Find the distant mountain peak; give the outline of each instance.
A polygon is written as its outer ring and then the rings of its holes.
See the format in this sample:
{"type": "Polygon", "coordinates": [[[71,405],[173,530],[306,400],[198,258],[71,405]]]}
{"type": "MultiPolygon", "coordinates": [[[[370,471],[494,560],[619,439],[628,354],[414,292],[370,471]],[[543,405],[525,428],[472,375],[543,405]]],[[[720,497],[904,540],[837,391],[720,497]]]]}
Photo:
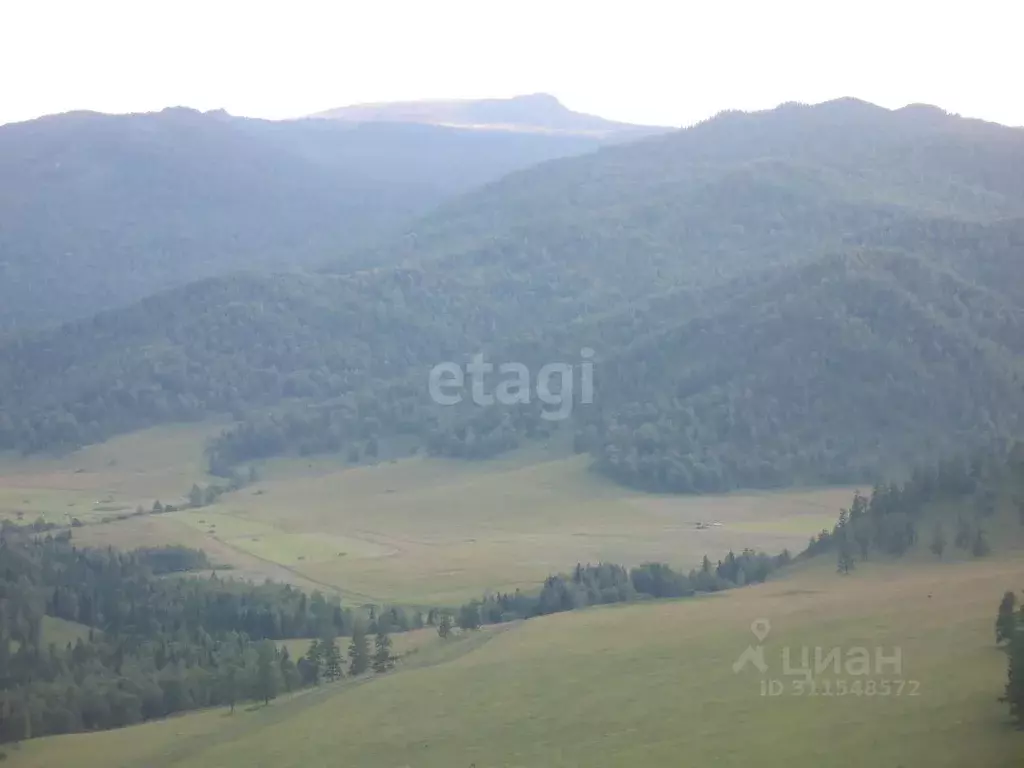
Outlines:
{"type": "Polygon", "coordinates": [[[436,99],[396,102],[357,104],[316,113],[310,117],[330,119],[356,123],[393,122],[429,124],[467,129],[604,136],[621,135],[644,135],[671,130],[667,128],[636,125],[613,121],[569,109],[554,95],[540,92],[505,98],[471,99],[436,99]]]}
{"type": "Polygon", "coordinates": [[[551,94],[542,92],[521,95],[510,98],[509,101],[530,102],[541,104],[547,104],[552,106],[556,106],[562,109],[566,109],[562,104],[558,98],[551,94]]]}
{"type": "Polygon", "coordinates": [[[937,106],[921,103],[913,103],[896,110],[896,113],[918,121],[921,123],[939,124],[949,120],[952,116],[949,112],[937,106]]]}

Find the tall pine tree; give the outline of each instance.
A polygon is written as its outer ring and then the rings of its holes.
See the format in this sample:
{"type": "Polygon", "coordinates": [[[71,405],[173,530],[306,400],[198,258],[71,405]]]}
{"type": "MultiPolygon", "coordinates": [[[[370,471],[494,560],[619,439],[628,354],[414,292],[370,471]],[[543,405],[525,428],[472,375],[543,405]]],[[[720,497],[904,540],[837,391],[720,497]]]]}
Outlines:
{"type": "Polygon", "coordinates": [[[325,675],[332,681],[340,679],[343,675],[341,655],[334,637],[325,640],[320,644],[323,652],[324,668],[325,675]]]}
{"type": "MultiPolygon", "coordinates": [[[[1019,625],[1012,633],[1008,649],[1008,675],[1005,699],[1009,706],[1011,716],[1020,727],[1024,727],[1024,630],[1019,625]]],[[[1022,624],[1021,617],[1017,616],[1017,625],[1022,624]]]]}
{"type": "Polygon", "coordinates": [[[303,672],[307,684],[319,685],[320,677],[323,651],[318,641],[313,639],[304,657],[303,672]]]}
{"type": "Polygon", "coordinates": [[[349,646],[349,674],[352,676],[357,676],[367,671],[370,666],[370,655],[368,638],[365,627],[358,625],[354,629],[352,639],[349,646]]]}
{"type": "Polygon", "coordinates": [[[1006,591],[999,606],[995,627],[996,640],[997,644],[1009,641],[1013,638],[1017,623],[1016,605],[1017,601],[1015,593],[1011,591],[1006,591]]]}
{"type": "Polygon", "coordinates": [[[387,671],[393,667],[394,663],[394,658],[391,653],[392,646],[392,642],[387,633],[383,631],[379,631],[375,639],[375,651],[372,664],[375,673],[382,673],[387,671]]]}
{"type": "Polygon", "coordinates": [[[263,640],[257,646],[257,665],[255,683],[254,698],[262,699],[265,705],[278,694],[281,684],[281,677],[276,646],[271,640],[263,640]]]}

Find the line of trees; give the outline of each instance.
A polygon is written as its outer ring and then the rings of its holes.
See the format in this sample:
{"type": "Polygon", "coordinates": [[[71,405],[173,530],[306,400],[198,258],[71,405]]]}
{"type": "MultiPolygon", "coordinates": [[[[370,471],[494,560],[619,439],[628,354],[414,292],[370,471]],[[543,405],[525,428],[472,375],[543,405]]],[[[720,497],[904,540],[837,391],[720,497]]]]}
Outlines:
{"type": "Polygon", "coordinates": [[[428,623],[436,622],[440,637],[448,637],[455,623],[461,630],[472,630],[484,625],[523,619],[598,605],[649,599],[686,597],[699,593],[714,592],[764,581],[772,572],[790,563],[792,558],[787,550],[775,556],[746,549],[738,555],[731,551],[714,565],[706,555],[699,567],[685,574],[662,563],[648,563],[632,568],[610,563],[577,564],[572,572],[549,576],[539,592],[492,593],[464,604],[456,611],[454,618],[448,613],[428,616],[428,623]]]}
{"type": "MultiPolygon", "coordinates": [[[[393,645],[389,633],[382,625],[378,626],[371,654],[369,642],[369,630],[364,624],[358,624],[353,633],[347,652],[348,665],[346,674],[350,677],[356,677],[370,670],[376,673],[383,673],[393,668],[397,658],[392,652],[393,645]]],[[[305,655],[298,663],[298,672],[305,685],[319,685],[322,680],[333,682],[346,677],[345,664],[336,637],[329,637],[321,640],[312,640],[305,655]]]]}
{"type": "MultiPolygon", "coordinates": [[[[866,560],[872,553],[901,558],[917,544],[919,526],[931,525],[931,535],[926,549],[940,561],[950,545],[943,524],[950,524],[954,531],[952,546],[974,557],[986,557],[991,551],[986,531],[993,528],[1010,517],[1024,527],[1024,444],[1016,443],[1011,446],[997,446],[978,452],[969,460],[960,458],[943,461],[932,467],[917,469],[905,483],[874,486],[869,497],[856,492],[849,508],[841,510],[836,526],[812,538],[801,558],[831,552],[836,553],[839,573],[846,574],[853,570],[857,559],[866,560]]],[[[1010,716],[1017,725],[1024,728],[1024,606],[1020,606],[1015,592],[1006,591],[1000,602],[995,623],[995,642],[1006,649],[1008,659],[1007,680],[1002,700],[1008,704],[1010,716]]]]}
{"type": "Polygon", "coordinates": [[[998,446],[976,453],[971,459],[955,458],[915,470],[903,483],[876,484],[867,496],[856,491],[849,507],[841,511],[835,526],[812,537],[802,556],[813,556],[827,552],[835,552],[839,573],[850,573],[858,560],[867,560],[873,554],[900,558],[915,548],[921,538],[920,530],[924,527],[928,551],[941,561],[951,546],[975,557],[984,557],[991,553],[989,534],[999,516],[1009,512],[1024,526],[1024,496],[1019,488],[1018,478],[1024,478],[1024,444],[1017,443],[1011,447],[998,446]],[[946,528],[952,531],[952,542],[946,528]]]}

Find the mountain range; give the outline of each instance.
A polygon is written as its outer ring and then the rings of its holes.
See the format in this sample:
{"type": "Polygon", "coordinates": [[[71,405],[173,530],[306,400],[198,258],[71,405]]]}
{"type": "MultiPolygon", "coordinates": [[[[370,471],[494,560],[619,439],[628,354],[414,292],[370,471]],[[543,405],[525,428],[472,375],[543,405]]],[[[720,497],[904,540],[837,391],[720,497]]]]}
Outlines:
{"type": "Polygon", "coordinates": [[[551,159],[592,151],[613,138],[595,133],[484,131],[407,122],[351,122],[311,119],[274,122],[175,108],[152,114],[112,115],[78,112],[0,127],[0,331],[58,323],[129,303],[166,288],[237,270],[281,270],[308,267],[367,243],[442,202],[512,172],[551,159]]]}
{"type": "Polygon", "coordinates": [[[0,344],[0,446],[30,451],[66,447],[154,423],[232,412],[236,423],[209,446],[215,470],[277,453],[335,451],[376,454],[394,443],[464,458],[487,457],[560,430],[571,430],[576,450],[591,454],[595,469],[621,482],[651,490],[692,491],[875,479],[951,452],[1021,435],[1024,288],[1020,263],[1024,236],[1024,132],[917,105],[892,111],[849,98],[814,106],[789,104],[761,113],[726,113],[682,131],[612,145],[528,167],[441,203],[388,236],[338,255],[317,270],[284,274],[221,275],[151,295],[142,301],[54,327],[15,334],[0,344]],[[427,375],[432,365],[485,353],[495,362],[519,361],[535,370],[548,361],[579,362],[582,346],[596,350],[594,403],[577,405],[567,422],[548,422],[538,401],[510,408],[439,407],[428,398],[427,375]]]}

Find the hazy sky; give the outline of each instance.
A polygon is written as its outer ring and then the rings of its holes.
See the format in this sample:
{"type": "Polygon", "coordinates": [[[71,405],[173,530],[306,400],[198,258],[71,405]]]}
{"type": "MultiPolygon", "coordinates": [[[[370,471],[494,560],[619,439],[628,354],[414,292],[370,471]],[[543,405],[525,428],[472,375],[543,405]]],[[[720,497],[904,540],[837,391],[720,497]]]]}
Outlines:
{"type": "Polygon", "coordinates": [[[968,2],[879,0],[832,2],[689,0],[606,2],[599,0],[466,0],[233,2],[216,0],[0,0],[0,123],[80,108],[111,112],[148,111],[175,104],[269,118],[288,117],[357,102],[426,98],[504,96],[541,91],[553,93],[569,107],[615,119],[654,124],[687,124],[727,108],[760,109],[791,100],[815,102],[850,94],[892,108],[912,102],[935,103],[953,112],[1024,126],[1020,24],[1024,17],[1021,0],[968,2]]]}

